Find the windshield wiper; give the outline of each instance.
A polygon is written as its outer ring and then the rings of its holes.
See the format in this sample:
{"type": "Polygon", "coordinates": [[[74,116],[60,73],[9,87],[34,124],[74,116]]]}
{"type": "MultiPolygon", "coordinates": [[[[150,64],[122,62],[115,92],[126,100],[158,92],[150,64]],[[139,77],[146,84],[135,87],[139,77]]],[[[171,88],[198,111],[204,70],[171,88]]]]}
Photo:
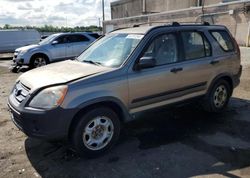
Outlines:
{"type": "Polygon", "coordinates": [[[96,65],[102,65],[102,63],[89,60],[83,60],[83,62],[84,62],[96,65]]]}

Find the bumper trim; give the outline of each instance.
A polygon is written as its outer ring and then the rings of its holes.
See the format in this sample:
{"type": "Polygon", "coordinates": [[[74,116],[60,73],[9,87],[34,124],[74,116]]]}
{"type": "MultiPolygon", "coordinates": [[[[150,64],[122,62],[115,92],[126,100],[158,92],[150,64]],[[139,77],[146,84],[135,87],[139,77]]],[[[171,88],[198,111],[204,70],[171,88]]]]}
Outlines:
{"type": "Polygon", "coordinates": [[[19,112],[8,103],[9,104],[7,104],[11,111],[13,111],[17,114],[20,115],[20,112],[19,112]]]}

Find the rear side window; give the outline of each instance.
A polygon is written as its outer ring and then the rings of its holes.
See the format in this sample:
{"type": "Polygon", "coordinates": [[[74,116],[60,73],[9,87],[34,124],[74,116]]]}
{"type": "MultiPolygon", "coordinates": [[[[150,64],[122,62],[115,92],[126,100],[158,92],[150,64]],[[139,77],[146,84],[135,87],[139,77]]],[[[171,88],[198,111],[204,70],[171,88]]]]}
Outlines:
{"type": "Polygon", "coordinates": [[[70,35],[69,38],[69,42],[73,43],[76,42],[80,42],[89,41],[89,39],[83,35],[70,35]]]}
{"type": "Polygon", "coordinates": [[[89,41],[89,38],[85,37],[87,36],[81,35],[77,35],[78,37],[79,42],[88,41],[89,41]]]}
{"type": "Polygon", "coordinates": [[[89,34],[90,36],[96,38],[96,39],[100,37],[101,36],[96,33],[91,33],[93,34],[89,34]]]}
{"type": "Polygon", "coordinates": [[[210,32],[211,34],[218,43],[221,48],[226,52],[229,52],[234,51],[234,48],[232,40],[228,33],[229,32],[224,31],[220,30],[222,31],[212,31],[210,32]]]}
{"type": "Polygon", "coordinates": [[[202,58],[204,57],[211,56],[211,46],[207,39],[200,33],[198,32],[189,31],[185,32],[181,32],[181,34],[183,42],[185,54],[185,60],[189,60],[202,58]]]}

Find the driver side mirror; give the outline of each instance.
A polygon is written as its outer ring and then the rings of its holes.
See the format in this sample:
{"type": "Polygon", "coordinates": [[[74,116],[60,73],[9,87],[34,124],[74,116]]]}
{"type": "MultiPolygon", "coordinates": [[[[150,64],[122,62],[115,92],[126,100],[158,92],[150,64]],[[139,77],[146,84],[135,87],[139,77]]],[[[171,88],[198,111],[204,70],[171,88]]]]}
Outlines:
{"type": "Polygon", "coordinates": [[[156,63],[156,60],[152,57],[144,57],[140,58],[139,62],[136,66],[136,70],[139,70],[147,68],[151,68],[155,67],[156,63]]]}
{"type": "Polygon", "coordinates": [[[56,40],[54,41],[50,44],[55,45],[59,43],[57,40],[56,40]]]}

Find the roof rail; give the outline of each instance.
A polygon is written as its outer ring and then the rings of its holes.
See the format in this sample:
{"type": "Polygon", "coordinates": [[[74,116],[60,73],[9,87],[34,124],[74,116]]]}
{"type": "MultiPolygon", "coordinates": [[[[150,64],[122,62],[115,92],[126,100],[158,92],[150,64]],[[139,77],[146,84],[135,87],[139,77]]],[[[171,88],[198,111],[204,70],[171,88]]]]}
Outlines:
{"type": "Polygon", "coordinates": [[[205,21],[204,20],[203,25],[209,26],[211,24],[209,22],[205,21]]]}
{"type": "Polygon", "coordinates": [[[203,22],[172,22],[173,27],[174,26],[185,25],[190,25],[188,24],[193,25],[191,24],[200,25],[204,25],[209,26],[210,25],[209,22],[205,21],[203,22]]]}
{"type": "Polygon", "coordinates": [[[120,27],[122,28],[118,28],[113,30],[109,32],[107,33],[109,33],[120,30],[130,28],[132,27],[120,27]]]}
{"type": "Polygon", "coordinates": [[[139,26],[148,24],[150,25],[153,24],[160,23],[165,25],[169,23],[170,22],[157,21],[154,21],[150,22],[146,22],[138,24],[133,25],[133,27],[141,27],[139,26]]]}
{"type": "MultiPolygon", "coordinates": [[[[157,24],[162,23],[164,25],[180,26],[183,25],[193,25],[191,24],[200,25],[209,26],[210,24],[210,23],[205,21],[203,22],[175,22],[177,21],[171,22],[166,22],[158,21],[155,21],[151,22],[146,22],[138,24],[134,24],[132,27],[141,27],[139,26],[144,25],[149,24],[149,25],[157,23],[159,23],[157,24]]],[[[116,29],[115,29],[109,32],[109,33],[112,32],[123,29],[132,28],[130,27],[124,27],[116,29]]]]}
{"type": "Polygon", "coordinates": [[[134,27],[139,27],[141,25],[136,24],[134,25],[132,26],[134,27]]]}
{"type": "Polygon", "coordinates": [[[178,22],[172,22],[172,26],[180,26],[180,23],[178,22]]]}
{"type": "Polygon", "coordinates": [[[203,21],[205,22],[175,22],[177,21],[171,22],[166,22],[158,21],[155,21],[151,22],[146,22],[138,24],[133,25],[133,27],[141,27],[139,26],[148,24],[150,25],[153,24],[162,23],[164,25],[181,26],[179,25],[190,25],[188,24],[193,25],[191,24],[202,25],[208,26],[210,25],[209,22],[203,21]]]}

